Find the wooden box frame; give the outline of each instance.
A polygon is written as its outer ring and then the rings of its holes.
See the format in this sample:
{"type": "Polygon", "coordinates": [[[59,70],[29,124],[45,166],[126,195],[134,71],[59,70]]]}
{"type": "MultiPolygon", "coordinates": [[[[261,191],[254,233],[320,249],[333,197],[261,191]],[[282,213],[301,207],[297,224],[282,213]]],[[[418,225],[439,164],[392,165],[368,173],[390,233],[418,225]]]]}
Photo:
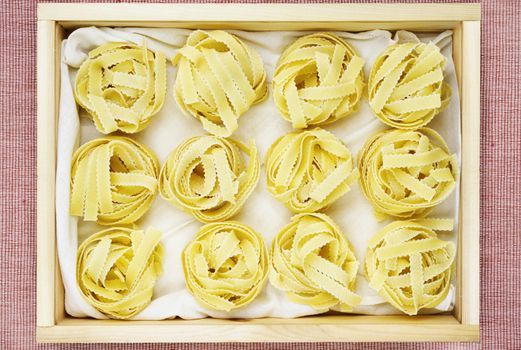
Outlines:
{"type": "Polygon", "coordinates": [[[42,342],[223,342],[230,341],[255,342],[375,341],[479,341],[479,237],[480,57],[480,4],[303,4],[299,5],[279,4],[221,4],[38,4],[38,38],[37,69],[38,91],[37,139],[37,341],[42,342]],[[250,30],[335,30],[358,31],[380,28],[390,30],[439,31],[450,28],[454,31],[453,52],[461,99],[462,147],[461,151],[460,224],[457,264],[457,287],[456,308],[452,314],[414,317],[403,316],[322,315],[293,319],[268,318],[249,320],[221,320],[217,319],[148,321],[123,321],[70,318],[64,311],[64,293],[56,254],[55,211],[56,131],[59,106],[60,76],[59,62],[61,41],[68,30],[87,25],[241,29],[250,30]]]}

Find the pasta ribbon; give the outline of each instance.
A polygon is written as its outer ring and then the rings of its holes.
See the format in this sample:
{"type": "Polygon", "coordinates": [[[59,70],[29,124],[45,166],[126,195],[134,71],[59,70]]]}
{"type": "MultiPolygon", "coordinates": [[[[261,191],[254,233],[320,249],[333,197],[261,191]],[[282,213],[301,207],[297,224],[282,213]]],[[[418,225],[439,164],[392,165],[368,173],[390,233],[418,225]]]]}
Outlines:
{"type": "Polygon", "coordinates": [[[76,79],[75,94],[76,101],[87,111],[99,132],[106,134],[119,130],[128,133],[135,133],[144,129],[150,122],[152,118],[161,108],[165,99],[166,89],[166,58],[162,53],[149,51],[145,46],[138,46],[130,43],[110,42],[99,47],[89,52],[87,60],[80,66],[76,79]]]}
{"type": "Polygon", "coordinates": [[[392,45],[382,52],[373,65],[368,83],[368,97],[371,108],[380,120],[391,127],[410,130],[417,129],[427,124],[442,110],[447,106],[451,96],[451,87],[444,82],[443,71],[446,60],[436,45],[432,42],[427,44],[423,43],[408,43],[392,45]]]}
{"type": "Polygon", "coordinates": [[[290,223],[283,228],[274,240],[271,251],[272,256],[270,274],[270,280],[273,285],[286,292],[287,298],[294,302],[308,305],[318,310],[324,310],[339,305],[342,311],[349,312],[360,303],[361,297],[354,293],[357,272],[359,264],[353,252],[353,248],[341,231],[331,218],[324,214],[316,213],[295,214],[290,223]]]}
{"type": "Polygon", "coordinates": [[[368,140],[358,155],[358,166],[361,172],[360,185],[367,199],[373,206],[376,216],[383,219],[388,215],[401,218],[409,218],[417,215],[422,216],[430,212],[432,208],[446,199],[455,187],[458,176],[458,162],[455,154],[451,154],[443,138],[433,130],[426,127],[416,131],[396,130],[387,130],[379,133],[368,140]]]}
{"type": "Polygon", "coordinates": [[[239,117],[247,111],[251,106],[264,100],[268,94],[266,75],[261,59],[257,52],[245,44],[235,36],[221,30],[206,31],[196,30],[190,34],[184,47],[180,49],[171,62],[179,67],[174,87],[174,96],[180,108],[200,121],[204,129],[210,133],[222,137],[228,137],[237,129],[239,117]]]}
{"type": "Polygon", "coordinates": [[[294,128],[305,128],[311,125],[319,125],[333,122],[357,111],[364,87],[364,76],[363,69],[364,61],[358,54],[352,46],[338,36],[328,33],[315,33],[298,39],[284,51],[279,60],[272,83],[274,99],[276,105],[283,118],[292,123],[294,128]]]}
{"type": "Polygon", "coordinates": [[[182,252],[183,269],[188,290],[200,304],[209,309],[227,311],[248,305],[255,299],[262,289],[267,277],[268,265],[268,253],[262,237],[250,227],[235,221],[224,222],[207,224],[201,228],[194,240],[189,243],[182,252]]]}
{"type": "MultiPolygon", "coordinates": [[[[385,227],[369,240],[365,261],[365,272],[371,287],[396,308],[409,315],[416,315],[420,309],[436,307],[445,299],[449,290],[453,263],[455,255],[455,248],[452,242],[440,240],[432,228],[413,221],[395,221],[385,227]]],[[[441,221],[443,226],[448,222],[441,221]]]]}
{"type": "Polygon", "coordinates": [[[268,190],[291,210],[298,213],[319,211],[326,208],[349,190],[351,185],[358,178],[358,170],[353,168],[353,162],[351,154],[347,147],[337,138],[332,134],[320,128],[290,133],[281,137],[270,146],[266,156],[266,166],[268,190]]]}
{"type": "Polygon", "coordinates": [[[235,215],[241,208],[254,189],[258,181],[260,173],[260,162],[258,152],[252,139],[248,146],[240,142],[232,139],[213,136],[197,136],[189,139],[175,149],[169,156],[160,173],[159,184],[161,196],[176,206],[190,213],[200,221],[205,223],[225,220],[235,215]],[[246,154],[249,158],[249,165],[245,166],[242,153],[246,154]]]}
{"type": "Polygon", "coordinates": [[[82,216],[87,221],[95,221],[101,225],[117,225],[133,223],[143,216],[152,204],[157,188],[157,179],[159,172],[159,164],[155,155],[145,146],[129,138],[117,136],[107,136],[87,142],[74,153],[71,172],[71,191],[70,214],[76,216],[82,216]]]}
{"type": "Polygon", "coordinates": [[[129,319],[141,312],[151,301],[156,280],[162,272],[163,247],[161,243],[161,232],[151,228],[146,231],[117,227],[113,227],[94,234],[82,243],[78,249],[76,277],[82,296],[95,308],[110,318],[121,319],[129,319]]]}

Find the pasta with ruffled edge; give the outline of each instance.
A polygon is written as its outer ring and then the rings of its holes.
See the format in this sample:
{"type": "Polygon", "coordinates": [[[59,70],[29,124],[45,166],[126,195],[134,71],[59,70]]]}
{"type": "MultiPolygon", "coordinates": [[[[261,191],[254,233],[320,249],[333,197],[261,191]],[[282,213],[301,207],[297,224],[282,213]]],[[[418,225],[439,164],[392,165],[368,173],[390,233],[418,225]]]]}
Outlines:
{"type": "Polygon", "coordinates": [[[228,222],[213,223],[203,226],[194,239],[185,248],[182,253],[183,269],[188,290],[201,305],[213,310],[230,311],[247,305],[253,301],[261,291],[267,277],[269,256],[263,238],[251,227],[235,221],[227,221],[228,222]]]}
{"type": "Polygon", "coordinates": [[[377,291],[381,296],[395,307],[408,315],[416,315],[420,309],[436,307],[445,299],[450,288],[450,283],[455,252],[455,248],[452,242],[444,241],[438,238],[434,230],[451,231],[453,224],[452,220],[432,219],[426,219],[417,221],[395,221],[385,227],[369,240],[365,261],[365,271],[370,287],[377,291]]]}
{"type": "Polygon", "coordinates": [[[313,213],[297,214],[292,218],[290,223],[281,230],[273,242],[271,252],[271,259],[270,280],[273,285],[286,292],[286,296],[290,301],[307,305],[319,310],[326,310],[339,304],[341,311],[349,312],[360,303],[361,297],[354,293],[357,273],[359,264],[354,254],[352,246],[332,219],[325,214],[313,213]]]}
{"type": "Polygon", "coordinates": [[[267,177],[268,190],[291,210],[298,213],[319,211],[326,208],[349,190],[351,185],[358,178],[358,170],[353,168],[353,162],[351,154],[347,147],[337,138],[332,134],[320,128],[316,129],[290,133],[281,137],[270,146],[267,153],[265,162],[267,177]]]}
{"type": "Polygon", "coordinates": [[[141,312],[151,301],[156,280],[162,272],[163,247],[161,243],[161,232],[151,228],[146,231],[117,227],[113,227],[92,235],[81,244],[77,254],[77,282],[82,295],[92,306],[110,318],[121,319],[129,319],[141,312]]]}
{"type": "Polygon", "coordinates": [[[357,111],[364,87],[364,76],[363,69],[364,61],[358,54],[354,48],[341,38],[331,33],[316,33],[299,38],[285,50],[279,60],[272,82],[274,101],[283,118],[291,122],[294,128],[305,128],[311,125],[320,125],[333,122],[357,111]]]}
{"type": "Polygon", "coordinates": [[[102,137],[83,144],[74,154],[71,169],[71,191],[70,214],[76,216],[82,216],[87,221],[95,221],[101,225],[110,225],[129,224],[136,221],[144,215],[151,205],[157,189],[157,179],[159,172],[159,164],[155,155],[145,146],[129,138],[117,136],[102,137]]]}
{"type": "Polygon", "coordinates": [[[386,124],[396,128],[413,130],[426,125],[442,110],[447,106],[451,96],[451,87],[444,82],[443,70],[446,60],[436,45],[432,42],[427,44],[423,43],[408,43],[392,45],[382,52],[375,62],[371,71],[368,83],[368,96],[370,106],[379,119],[386,124]]]}
{"type": "Polygon", "coordinates": [[[225,220],[235,215],[241,208],[256,186],[260,175],[260,161],[255,144],[252,139],[248,146],[234,139],[211,136],[196,136],[187,140],[175,149],[168,157],[161,170],[159,181],[160,192],[161,196],[176,206],[190,213],[198,220],[205,223],[225,220]],[[245,167],[243,157],[243,153],[249,157],[249,165],[245,167]]]}
{"type": "Polygon", "coordinates": [[[196,30],[190,34],[184,47],[180,49],[171,62],[179,67],[174,87],[174,96],[178,104],[184,112],[189,114],[201,121],[203,128],[210,133],[222,137],[228,137],[237,129],[239,117],[247,111],[251,106],[264,100],[268,94],[266,75],[261,59],[257,52],[233,35],[221,30],[206,31],[196,30]]]}
{"type": "Polygon", "coordinates": [[[106,134],[119,130],[128,133],[135,133],[144,129],[150,122],[152,118],[162,107],[166,92],[166,58],[162,53],[149,51],[145,46],[139,46],[129,43],[109,42],[89,52],[87,60],[83,62],[78,71],[74,93],[77,103],[86,110],[100,133],[106,134]]]}
{"type": "Polygon", "coordinates": [[[423,128],[416,131],[396,130],[388,130],[380,132],[368,140],[358,155],[358,167],[361,173],[359,181],[364,194],[373,207],[377,218],[382,219],[391,216],[402,218],[409,218],[417,215],[422,216],[428,214],[432,208],[446,199],[455,187],[458,176],[458,162],[455,154],[451,155],[447,145],[441,136],[432,129],[423,128]]]}

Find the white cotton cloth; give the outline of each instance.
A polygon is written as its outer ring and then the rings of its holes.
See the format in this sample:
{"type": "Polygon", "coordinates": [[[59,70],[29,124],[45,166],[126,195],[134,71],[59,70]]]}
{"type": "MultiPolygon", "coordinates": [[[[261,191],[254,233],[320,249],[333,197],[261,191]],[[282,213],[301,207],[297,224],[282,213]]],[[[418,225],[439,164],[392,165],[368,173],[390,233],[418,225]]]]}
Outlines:
{"type": "MultiPolygon", "coordinates": [[[[191,30],[166,28],[104,28],[91,27],[74,30],[62,43],[60,115],[59,113],[56,191],[57,244],[60,265],[65,291],[65,307],[68,314],[77,317],[107,318],[83,300],[76,282],[76,256],[78,245],[88,236],[105,228],[69,215],[70,178],[71,157],[78,145],[102,136],[95,128],[93,123],[76,104],[72,92],[77,71],[89,51],[108,41],[126,41],[145,45],[152,50],[160,50],[170,58],[183,46],[191,30]]],[[[155,286],[153,299],[150,305],[133,319],[139,320],[157,320],[177,317],[192,319],[207,317],[228,318],[250,318],[273,317],[290,318],[327,312],[288,301],[283,293],[268,282],[256,300],[247,306],[227,313],[207,309],[199,305],[186,289],[181,260],[181,252],[202,225],[189,215],[174,207],[158,195],[149,211],[138,223],[143,230],[152,226],[163,231],[163,243],[165,248],[164,269],[155,286]]],[[[353,246],[361,266],[358,275],[356,292],[364,298],[354,313],[382,315],[383,314],[401,314],[369,287],[362,270],[367,240],[390,221],[376,222],[372,209],[357,184],[325,212],[337,223],[353,246]]],[[[173,86],[177,68],[167,63],[167,95],[163,107],[145,130],[130,136],[154,150],[162,165],[170,152],[187,138],[206,133],[197,119],[183,115],[173,97],[173,86]]],[[[265,177],[262,173],[257,187],[235,219],[251,226],[263,236],[268,247],[280,229],[290,221],[292,214],[286,207],[271,196],[267,190],[265,177]]],[[[269,146],[279,137],[291,131],[291,125],[280,116],[270,95],[268,99],[253,107],[239,119],[239,129],[231,136],[244,142],[254,138],[263,160],[269,146]]],[[[419,36],[422,41],[434,40],[448,59],[445,74],[453,92],[450,105],[428,125],[441,133],[454,153],[460,154],[460,113],[458,89],[452,57],[452,32],[419,36]]],[[[372,114],[366,98],[362,98],[359,112],[324,127],[344,141],[355,157],[367,139],[375,133],[387,127],[372,114]]],[[[273,75],[277,61],[284,48],[307,32],[257,32],[231,31],[260,53],[270,82],[273,75]]],[[[335,32],[354,46],[365,61],[364,69],[367,77],[375,59],[386,47],[396,42],[419,40],[413,33],[399,31],[393,36],[391,32],[380,30],[359,33],[335,32]]],[[[436,208],[431,216],[458,218],[458,187],[448,199],[436,208]]],[[[422,313],[438,313],[452,310],[455,294],[452,285],[449,295],[436,309],[422,310],[422,313]]],[[[457,242],[457,222],[453,233],[441,233],[441,238],[457,242]]]]}

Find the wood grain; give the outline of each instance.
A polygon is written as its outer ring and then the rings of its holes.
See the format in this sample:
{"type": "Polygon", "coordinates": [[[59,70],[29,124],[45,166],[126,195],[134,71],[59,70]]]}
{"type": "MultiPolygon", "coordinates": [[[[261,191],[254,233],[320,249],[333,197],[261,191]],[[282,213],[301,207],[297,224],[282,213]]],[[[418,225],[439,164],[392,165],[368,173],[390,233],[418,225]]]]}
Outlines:
{"type": "Polygon", "coordinates": [[[463,21],[480,20],[480,4],[475,4],[111,4],[87,4],[38,4],[38,18],[44,20],[67,21],[83,21],[87,20],[110,21],[174,21],[178,22],[205,21],[217,21],[223,23],[242,21],[251,22],[282,21],[301,21],[346,22],[353,21],[358,22],[393,21],[463,21]]]}
{"type": "Polygon", "coordinates": [[[56,90],[55,81],[56,74],[55,65],[55,48],[60,44],[55,41],[55,30],[56,22],[46,20],[37,22],[37,59],[38,63],[37,74],[37,198],[37,326],[46,327],[55,325],[54,282],[57,275],[55,240],[55,197],[56,131],[55,127],[57,118],[56,113],[55,96],[60,92],[56,90]]]}

